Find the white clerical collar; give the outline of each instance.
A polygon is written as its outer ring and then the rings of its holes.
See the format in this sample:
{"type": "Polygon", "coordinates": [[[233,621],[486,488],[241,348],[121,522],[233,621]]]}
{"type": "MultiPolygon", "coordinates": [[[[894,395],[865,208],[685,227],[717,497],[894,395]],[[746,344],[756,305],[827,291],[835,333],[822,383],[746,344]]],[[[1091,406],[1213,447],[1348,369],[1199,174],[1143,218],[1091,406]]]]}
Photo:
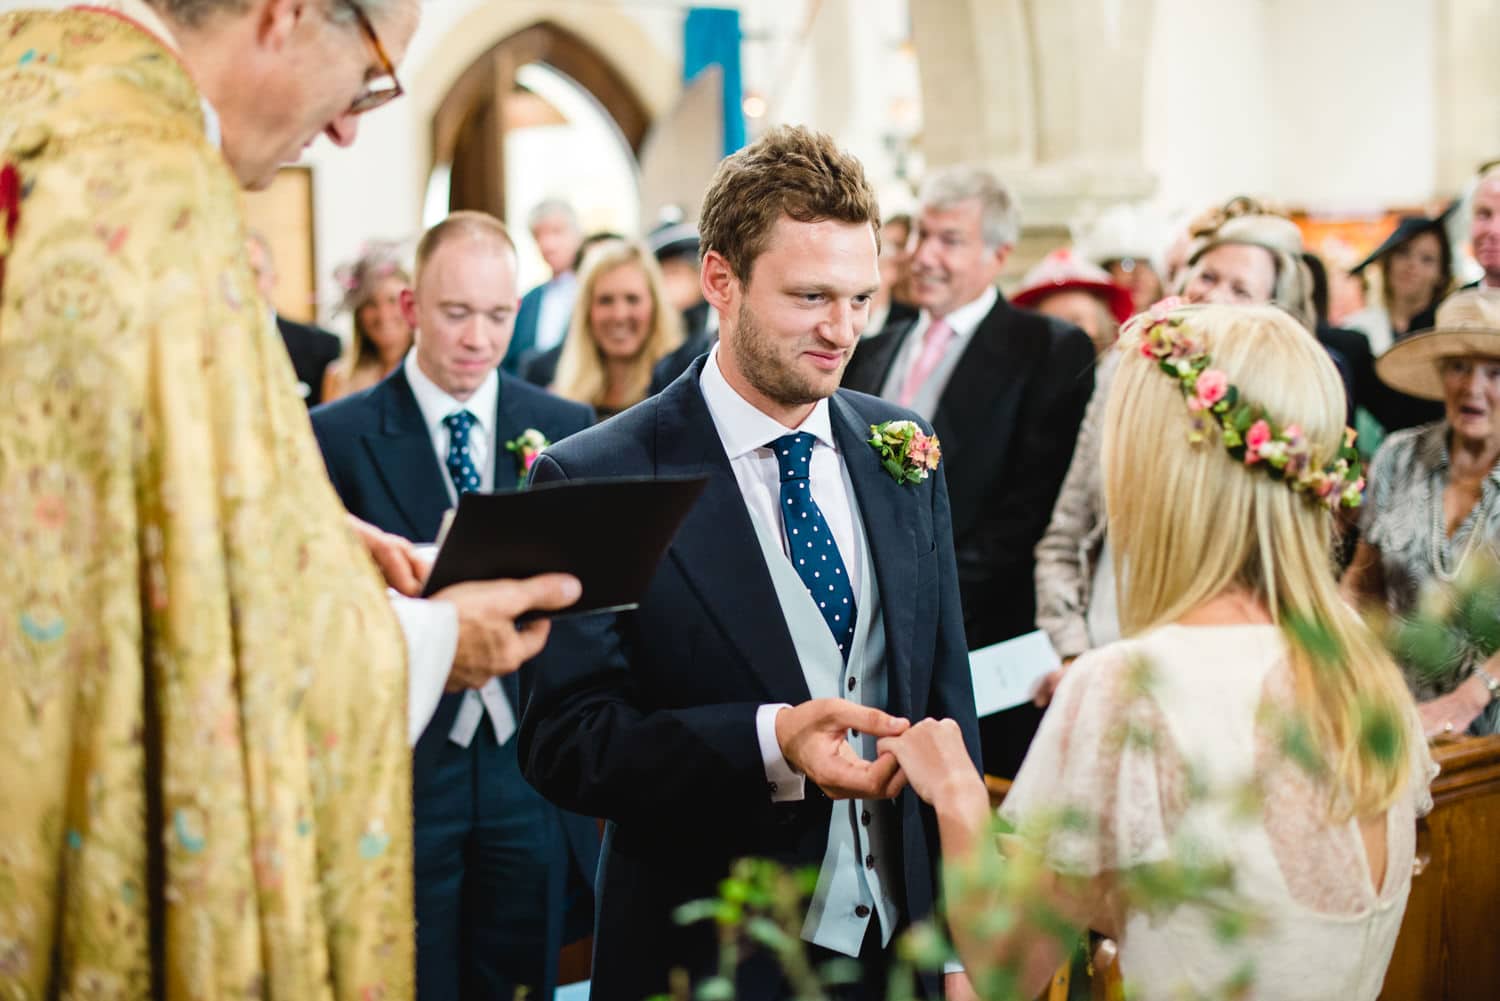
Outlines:
{"type": "Polygon", "coordinates": [[[728,457],[731,461],[786,435],[798,432],[808,433],[824,444],[836,448],[831,429],[828,399],[818,400],[810,414],[798,428],[789,428],[761,411],[743,397],[727,382],[717,361],[721,344],[716,344],[709,354],[700,377],[700,388],[728,457]]]}
{"type": "MultiPolygon", "coordinates": [[[[944,318],[954,333],[956,341],[963,341],[967,339],[994,307],[998,299],[998,292],[994,286],[987,286],[979,297],[953,310],[944,318]]],[[[928,326],[933,318],[929,311],[922,310],[928,326]]]]}
{"type": "Polygon", "coordinates": [[[417,361],[415,347],[408,351],[403,363],[403,369],[429,432],[434,434],[446,417],[463,410],[470,412],[486,435],[495,430],[499,388],[498,370],[490,372],[475,392],[465,401],[458,400],[441,388],[424,373],[417,361]]]}
{"type": "MultiPolygon", "coordinates": [[[[112,11],[134,22],[157,39],[175,55],[181,58],[181,47],[176,37],[167,23],[155,9],[142,0],[97,0],[88,6],[112,11]]],[[[199,88],[198,95],[204,118],[204,130],[209,143],[222,151],[222,132],[219,115],[199,88]]]]}

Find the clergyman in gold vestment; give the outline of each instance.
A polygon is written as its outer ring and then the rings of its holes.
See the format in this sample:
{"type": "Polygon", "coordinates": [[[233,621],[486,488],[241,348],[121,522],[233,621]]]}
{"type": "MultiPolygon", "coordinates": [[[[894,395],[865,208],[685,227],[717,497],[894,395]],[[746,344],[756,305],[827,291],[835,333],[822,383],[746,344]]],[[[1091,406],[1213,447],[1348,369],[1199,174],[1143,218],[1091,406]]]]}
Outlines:
{"type": "MultiPolygon", "coordinates": [[[[263,184],[319,132],[347,145],[369,100],[367,81],[393,69],[417,24],[417,0],[117,0],[118,13],[88,9],[0,15],[0,549],[8,563],[0,597],[0,998],[409,998],[413,957],[407,647],[381,580],[329,486],[285,352],[258,298],[246,260],[236,188],[263,184]]],[[[460,664],[472,634],[467,606],[455,601],[458,634],[443,663],[460,664]]]]}

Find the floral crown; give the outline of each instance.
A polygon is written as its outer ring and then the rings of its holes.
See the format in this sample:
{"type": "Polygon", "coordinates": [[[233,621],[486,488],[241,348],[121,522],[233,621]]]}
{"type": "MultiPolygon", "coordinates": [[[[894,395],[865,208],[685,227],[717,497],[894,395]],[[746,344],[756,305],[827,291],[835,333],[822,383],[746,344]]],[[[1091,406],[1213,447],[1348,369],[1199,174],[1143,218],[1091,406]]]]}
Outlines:
{"type": "Polygon", "coordinates": [[[1354,448],[1355,431],[1346,427],[1343,442],[1334,460],[1321,468],[1312,468],[1311,448],[1297,424],[1280,425],[1260,406],[1244,401],[1224,371],[1213,367],[1201,339],[1195,336],[1182,316],[1172,313],[1181,300],[1169,299],[1157,304],[1146,317],[1139,350],[1178,382],[1194,422],[1187,438],[1195,445],[1206,441],[1215,427],[1229,456],[1246,467],[1263,469],[1272,479],[1284,482],[1294,491],[1331,510],[1360,507],[1364,483],[1359,455],[1354,448]]]}

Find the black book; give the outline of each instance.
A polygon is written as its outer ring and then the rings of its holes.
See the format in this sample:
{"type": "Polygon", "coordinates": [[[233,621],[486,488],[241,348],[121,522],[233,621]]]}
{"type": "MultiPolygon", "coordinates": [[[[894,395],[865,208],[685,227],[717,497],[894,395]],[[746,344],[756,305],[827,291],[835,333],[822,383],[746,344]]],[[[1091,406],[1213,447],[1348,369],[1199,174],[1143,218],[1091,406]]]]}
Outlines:
{"type": "Polygon", "coordinates": [[[554,482],[515,492],[464,494],[444,536],[423,593],[427,598],[449,585],[466,581],[525,578],[548,572],[567,572],[581,580],[583,591],[579,602],[555,616],[625,610],[638,606],[664,552],[708,481],[704,477],[647,479],[643,478],[554,482]]]}

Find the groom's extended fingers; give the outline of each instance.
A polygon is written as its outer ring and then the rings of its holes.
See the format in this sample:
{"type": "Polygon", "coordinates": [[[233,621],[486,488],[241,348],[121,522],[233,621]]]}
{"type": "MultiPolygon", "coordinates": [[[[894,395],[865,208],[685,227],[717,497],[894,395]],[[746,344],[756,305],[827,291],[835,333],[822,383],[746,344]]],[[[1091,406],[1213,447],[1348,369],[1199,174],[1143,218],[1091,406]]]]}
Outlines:
{"type": "Polygon", "coordinates": [[[841,727],[879,738],[898,736],[910,727],[909,720],[892,716],[877,709],[842,700],[835,700],[829,708],[829,721],[841,727]]]}
{"type": "Polygon", "coordinates": [[[905,783],[905,779],[896,758],[889,754],[879,754],[874,762],[870,763],[870,778],[876,785],[875,798],[889,799],[894,797],[905,783]]]}
{"type": "Polygon", "coordinates": [[[830,798],[839,799],[858,798],[873,799],[882,798],[883,790],[890,780],[895,762],[887,756],[876,762],[869,762],[859,758],[847,744],[842,744],[832,753],[819,760],[816,772],[811,774],[817,784],[830,798]]]}

